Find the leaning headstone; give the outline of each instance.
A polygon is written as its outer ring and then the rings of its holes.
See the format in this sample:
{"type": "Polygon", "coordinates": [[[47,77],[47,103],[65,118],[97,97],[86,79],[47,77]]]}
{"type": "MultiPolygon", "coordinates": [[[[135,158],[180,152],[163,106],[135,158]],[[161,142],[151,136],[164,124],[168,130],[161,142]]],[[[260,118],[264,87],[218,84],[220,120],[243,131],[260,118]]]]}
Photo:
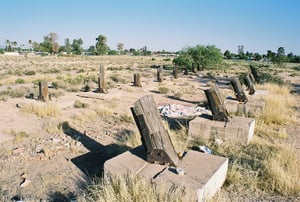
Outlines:
{"type": "Polygon", "coordinates": [[[140,74],[138,73],[134,73],[134,80],[133,85],[137,87],[142,87],[142,85],[140,81],[140,74]]]}
{"type": "Polygon", "coordinates": [[[40,81],[39,84],[39,93],[38,100],[44,101],[45,102],[49,101],[48,85],[47,81],[40,81]]]}
{"type": "Polygon", "coordinates": [[[231,84],[233,87],[236,97],[239,102],[244,102],[245,104],[248,100],[247,96],[246,96],[239,80],[237,77],[235,77],[231,79],[231,84]]]}
{"type": "Polygon", "coordinates": [[[162,82],[163,78],[163,66],[159,66],[157,69],[157,80],[158,82],[162,82]]]}
{"type": "Polygon", "coordinates": [[[229,115],[226,108],[225,107],[224,102],[216,85],[210,85],[212,86],[208,89],[204,90],[206,95],[209,107],[211,109],[212,113],[212,119],[214,120],[228,122],[229,120],[229,115]]]}
{"type": "Polygon", "coordinates": [[[137,175],[145,179],[150,181],[156,185],[156,191],[160,192],[162,187],[170,188],[174,186],[183,187],[184,191],[182,196],[184,201],[207,201],[219,190],[225,181],[228,168],[228,159],[226,158],[190,150],[181,155],[180,160],[173,146],[169,135],[163,126],[161,120],[157,107],[151,95],[147,95],[135,102],[131,110],[141,135],[143,146],[139,146],[129,151],[123,153],[105,162],[104,167],[104,175],[137,175]]]}
{"type": "Polygon", "coordinates": [[[135,102],[134,107],[131,108],[132,113],[139,130],[142,137],[142,142],[146,150],[147,156],[147,161],[151,163],[158,163],[163,165],[166,164],[175,166],[179,159],[172,143],[170,137],[161,120],[160,115],[158,111],[158,107],[156,105],[152,96],[150,95],[146,95],[135,102]]]}
{"type": "Polygon", "coordinates": [[[98,85],[98,92],[101,93],[106,93],[104,94],[108,93],[108,92],[106,88],[105,81],[104,66],[102,65],[101,64],[99,70],[98,85]]]}
{"type": "Polygon", "coordinates": [[[259,83],[260,83],[260,81],[258,73],[256,67],[254,65],[250,65],[250,69],[252,74],[253,75],[256,82],[259,83]]]}
{"type": "Polygon", "coordinates": [[[178,78],[179,68],[178,66],[174,66],[173,73],[174,78],[177,79],[178,78]]]}
{"type": "Polygon", "coordinates": [[[247,90],[249,90],[249,95],[253,95],[255,92],[254,86],[250,78],[250,76],[251,75],[247,74],[244,79],[245,83],[247,87],[247,90]]]}

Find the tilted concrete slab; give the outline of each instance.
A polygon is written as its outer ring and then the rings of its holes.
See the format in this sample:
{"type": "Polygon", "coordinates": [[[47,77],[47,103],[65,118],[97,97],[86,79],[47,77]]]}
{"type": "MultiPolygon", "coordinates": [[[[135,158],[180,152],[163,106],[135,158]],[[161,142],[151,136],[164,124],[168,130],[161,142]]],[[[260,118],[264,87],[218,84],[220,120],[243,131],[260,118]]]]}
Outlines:
{"type": "Polygon", "coordinates": [[[211,120],[210,116],[203,116],[195,118],[195,119],[189,122],[189,137],[199,137],[205,140],[211,140],[216,141],[217,139],[228,142],[248,144],[253,137],[255,124],[255,120],[251,118],[241,117],[234,117],[230,119],[230,122],[226,122],[216,121],[211,120]]]}
{"type": "Polygon", "coordinates": [[[212,197],[222,186],[226,178],[228,167],[228,159],[226,158],[202,153],[190,150],[186,154],[178,163],[177,168],[182,168],[184,171],[184,175],[178,175],[176,172],[176,168],[157,164],[147,163],[145,150],[143,146],[140,146],[132,150],[119,155],[105,162],[104,167],[104,172],[114,174],[129,174],[127,173],[136,174],[148,178],[158,186],[156,187],[164,187],[170,185],[182,186],[185,188],[187,195],[191,197],[189,201],[192,199],[197,199],[197,201],[204,201],[212,197]]]}

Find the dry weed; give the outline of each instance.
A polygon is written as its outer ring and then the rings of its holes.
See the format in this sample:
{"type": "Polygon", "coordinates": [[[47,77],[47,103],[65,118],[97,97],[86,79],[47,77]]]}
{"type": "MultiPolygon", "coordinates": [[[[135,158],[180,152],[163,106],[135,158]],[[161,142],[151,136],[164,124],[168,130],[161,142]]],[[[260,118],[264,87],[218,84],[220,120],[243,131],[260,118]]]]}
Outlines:
{"type": "Polygon", "coordinates": [[[116,202],[139,201],[147,202],[166,201],[172,201],[177,202],[186,201],[185,190],[183,187],[175,186],[160,186],[158,188],[148,180],[144,178],[138,176],[124,175],[108,175],[110,174],[104,176],[104,178],[94,180],[93,184],[88,186],[88,195],[87,197],[88,201],[105,201],[116,202]]]}
{"type": "Polygon", "coordinates": [[[46,103],[36,102],[34,103],[26,104],[22,105],[22,108],[21,108],[23,112],[30,113],[37,115],[39,117],[43,118],[50,117],[54,117],[59,114],[59,110],[55,104],[53,103],[46,103]]]}

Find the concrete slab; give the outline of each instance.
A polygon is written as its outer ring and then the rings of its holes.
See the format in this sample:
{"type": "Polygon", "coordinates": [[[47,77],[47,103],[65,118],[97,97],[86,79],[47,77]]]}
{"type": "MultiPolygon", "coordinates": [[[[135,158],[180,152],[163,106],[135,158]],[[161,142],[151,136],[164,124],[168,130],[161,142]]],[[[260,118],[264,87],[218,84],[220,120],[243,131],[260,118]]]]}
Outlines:
{"type": "Polygon", "coordinates": [[[216,141],[218,139],[228,142],[240,143],[248,145],[254,134],[255,120],[251,118],[241,117],[234,117],[230,119],[230,122],[225,122],[215,121],[211,120],[209,116],[205,117],[206,116],[200,116],[189,122],[189,133],[190,137],[200,137],[205,140],[212,140],[216,141]]]}
{"type": "Polygon", "coordinates": [[[190,150],[177,165],[180,168],[184,169],[184,175],[178,175],[176,172],[176,168],[162,165],[148,163],[145,159],[146,159],[145,151],[143,145],[130,151],[124,153],[105,162],[104,167],[104,173],[121,174],[126,174],[130,173],[139,175],[151,179],[152,183],[156,183],[157,188],[172,185],[183,186],[188,196],[190,196],[189,201],[193,199],[197,199],[197,201],[204,201],[212,197],[221,187],[225,181],[228,167],[228,159],[223,157],[206,154],[190,150]]]}
{"type": "Polygon", "coordinates": [[[237,100],[229,99],[224,100],[224,104],[228,112],[231,113],[239,115],[246,115],[251,116],[260,113],[262,113],[263,109],[264,109],[265,103],[263,100],[255,100],[250,98],[250,99],[246,104],[244,103],[238,102],[237,100]]]}

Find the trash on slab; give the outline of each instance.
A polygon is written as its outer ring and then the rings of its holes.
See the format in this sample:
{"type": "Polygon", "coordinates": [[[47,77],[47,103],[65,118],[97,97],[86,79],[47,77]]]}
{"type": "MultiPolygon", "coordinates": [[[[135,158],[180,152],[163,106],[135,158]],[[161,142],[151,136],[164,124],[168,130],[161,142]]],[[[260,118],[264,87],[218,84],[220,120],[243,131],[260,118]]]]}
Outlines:
{"type": "Polygon", "coordinates": [[[185,117],[198,116],[207,111],[205,108],[197,106],[195,107],[188,107],[178,104],[165,104],[167,105],[160,106],[158,107],[159,111],[162,116],[172,118],[181,117],[185,117]]]}
{"type": "Polygon", "coordinates": [[[212,150],[205,146],[193,146],[192,149],[193,150],[201,152],[207,154],[212,154],[212,150]]]}
{"type": "Polygon", "coordinates": [[[181,176],[185,174],[185,172],[183,168],[178,168],[180,167],[176,168],[176,173],[181,176]]]}

